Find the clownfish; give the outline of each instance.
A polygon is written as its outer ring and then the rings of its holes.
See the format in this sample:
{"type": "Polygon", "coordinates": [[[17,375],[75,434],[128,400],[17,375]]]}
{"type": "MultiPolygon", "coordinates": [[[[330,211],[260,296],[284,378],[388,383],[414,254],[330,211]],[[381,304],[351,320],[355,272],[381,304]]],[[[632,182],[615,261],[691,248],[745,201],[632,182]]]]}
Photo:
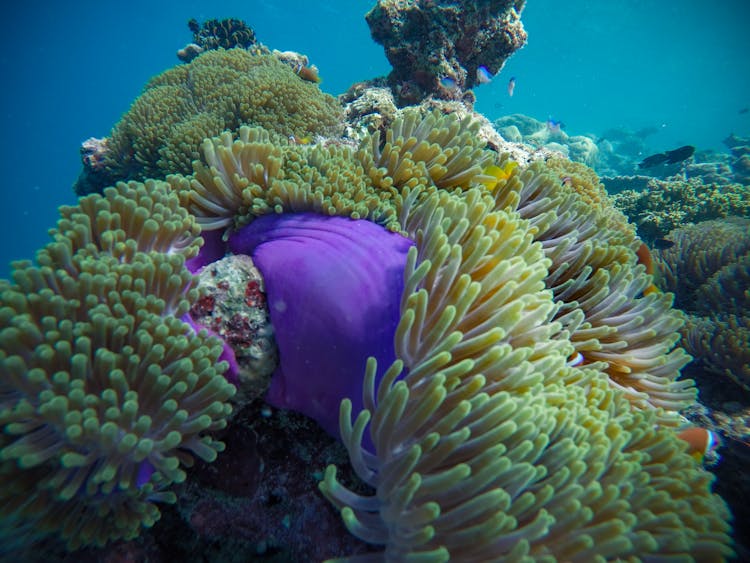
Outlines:
{"type": "Polygon", "coordinates": [[[323,82],[322,81],[318,74],[318,67],[314,65],[306,66],[299,64],[295,70],[296,74],[305,80],[310,82],[317,83],[323,82]]]}
{"type": "Polygon", "coordinates": [[[576,367],[583,364],[585,359],[583,355],[579,352],[575,352],[567,359],[567,365],[570,367],[576,367]]]}
{"type": "MultiPolygon", "coordinates": [[[[643,241],[636,252],[638,263],[643,264],[645,267],[647,274],[654,276],[655,269],[653,259],[650,251],[647,245],[643,241]]],[[[643,292],[644,295],[649,295],[653,293],[660,293],[660,289],[652,282],[643,292]]]]}
{"type": "Polygon", "coordinates": [[[484,185],[491,191],[493,191],[501,181],[507,180],[511,175],[513,170],[518,166],[518,163],[514,161],[509,161],[501,167],[496,165],[490,165],[485,168],[482,175],[477,178],[478,181],[484,185]]]}
{"type": "Polygon", "coordinates": [[[691,426],[678,431],[677,437],[684,441],[688,444],[688,452],[696,461],[701,462],[708,456],[716,451],[721,445],[721,441],[718,435],[714,432],[703,427],[691,426]]]}

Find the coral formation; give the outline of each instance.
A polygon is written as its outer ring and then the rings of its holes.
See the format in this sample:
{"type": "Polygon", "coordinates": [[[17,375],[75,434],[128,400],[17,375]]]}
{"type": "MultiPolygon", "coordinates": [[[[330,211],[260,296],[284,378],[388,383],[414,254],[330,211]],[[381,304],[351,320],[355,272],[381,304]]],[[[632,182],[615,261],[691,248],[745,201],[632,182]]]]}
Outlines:
{"type": "Polygon", "coordinates": [[[670,232],[668,236],[675,245],[658,253],[656,260],[659,282],[662,288],[675,294],[675,305],[688,312],[688,321],[683,331],[685,348],[710,372],[727,376],[745,390],[750,391],[750,272],[750,218],[727,218],[685,226],[670,232]]]}
{"type": "Polygon", "coordinates": [[[481,66],[494,76],[499,72],[510,55],[526,43],[526,33],[519,18],[526,0],[493,0],[448,2],[443,0],[424,2],[412,0],[379,0],[366,16],[373,39],[384,47],[386,55],[393,68],[388,78],[388,82],[400,106],[418,103],[431,95],[437,98],[462,99],[465,91],[477,85],[477,71],[481,66]]]}
{"type": "MultiPolygon", "coordinates": [[[[366,135],[358,150],[336,143],[296,144],[258,127],[243,126],[202,142],[203,162],[195,162],[192,176],[169,175],[168,183],[126,184],[82,200],[83,213],[63,211],[58,244],[39,254],[40,266],[17,276],[18,291],[4,281],[6,347],[32,358],[10,322],[27,309],[48,324],[58,315],[72,316],[62,300],[99,314],[104,297],[117,302],[104,312],[113,317],[112,358],[161,350],[141,341],[129,346],[126,331],[116,329],[121,318],[145,319],[155,338],[181,331],[164,353],[187,401],[163,442],[211,460],[220,446],[205,434],[224,425],[232,388],[212,366],[222,352],[219,342],[178,320],[199,297],[187,268],[205,267],[229,253],[249,253],[264,278],[270,319],[281,351],[271,400],[305,411],[343,439],[353,470],[375,493],[346,488],[331,465],[320,484],[353,535],[381,547],[387,558],[427,557],[439,560],[485,561],[496,557],[571,560],[683,557],[714,561],[731,554],[727,507],[710,490],[712,478],[689,454],[674,430],[681,410],[694,401],[693,381],[677,379],[688,357],[675,346],[682,321],[666,293],[643,295],[651,280],[635,257],[638,242],[621,214],[612,211],[593,180],[579,169],[580,183],[564,182],[540,162],[523,169],[485,149],[478,122],[451,114],[405,112],[382,134],[366,135]],[[88,273],[105,275],[113,289],[97,292],[88,273]],[[195,257],[197,224],[205,228],[205,244],[195,257]],[[72,268],[73,281],[55,281],[72,268]]],[[[78,543],[132,535],[156,516],[149,499],[172,500],[167,491],[150,489],[185,478],[179,463],[189,463],[188,453],[139,465],[150,442],[129,462],[118,448],[123,475],[106,466],[100,474],[120,481],[97,488],[99,476],[76,502],[80,510],[122,509],[119,498],[140,500],[150,510],[145,518],[137,510],[74,533],[78,543]]],[[[33,494],[37,491],[36,474],[15,462],[24,449],[4,441],[2,455],[11,458],[2,468],[33,494]]],[[[57,515],[21,503],[7,518],[45,524],[57,515]]],[[[148,426],[131,413],[136,406],[105,404],[109,422],[148,426]]],[[[2,397],[17,397],[25,382],[17,372],[2,397]]],[[[77,333],[61,322],[46,329],[50,339],[77,333]]],[[[135,402],[121,386],[104,400],[135,402]]],[[[9,420],[10,433],[28,431],[26,421],[9,420]]],[[[64,385],[63,367],[54,367],[53,385],[64,385]]],[[[77,387],[67,395],[78,402],[77,387]]]]}
{"type": "Polygon", "coordinates": [[[398,109],[390,89],[384,86],[373,86],[366,83],[355,83],[345,94],[339,95],[339,100],[344,106],[344,111],[346,126],[345,135],[350,138],[360,139],[365,135],[379,130],[384,132],[396,117],[398,109]]]}
{"type": "Polygon", "coordinates": [[[737,136],[738,135],[731,134],[724,140],[724,144],[730,149],[732,157],[730,164],[734,177],[734,181],[744,184],[750,184],[750,138],[737,136]]]}
{"type": "Polygon", "coordinates": [[[560,124],[554,124],[550,121],[545,123],[521,114],[513,114],[496,119],[493,124],[499,133],[508,141],[528,144],[536,148],[545,148],[558,152],[573,161],[582,163],[595,169],[599,163],[599,148],[592,138],[584,135],[569,136],[562,128],[560,124]]]}
{"type": "MultiPolygon", "coordinates": [[[[472,139],[473,126],[457,118],[430,115],[422,119],[409,115],[396,120],[382,145],[377,133],[357,150],[279,145],[273,174],[260,174],[273,148],[245,150],[253,133],[241,132],[238,142],[228,135],[205,144],[210,174],[170,179],[187,207],[203,214],[202,223],[219,230],[246,224],[273,239],[277,221],[316,213],[316,230],[342,215],[353,225],[364,219],[392,227],[415,243],[407,252],[394,335],[395,360],[369,357],[361,397],[364,408],[352,422],[352,401],[342,401],[339,430],[358,475],[377,490],[376,496],[359,496],[337,482],[335,468],[328,468],[321,490],[341,509],[345,524],[358,537],[384,547],[387,557],[430,556],[439,559],[485,560],[499,555],[570,559],[663,556],[689,553],[696,559],[718,559],[729,554],[725,506],[710,491],[711,477],[690,457],[670,426],[677,423],[676,412],[693,402],[692,382],[676,380],[687,355],[674,347],[681,318],[671,310],[669,294],[641,295],[651,280],[636,262],[632,232],[607,225],[616,214],[605,214],[536,164],[487,183],[486,157],[472,139]],[[356,175],[366,203],[353,215],[356,193],[348,187],[356,175]],[[566,359],[577,351],[585,357],[582,367],[570,367],[566,359]],[[230,218],[231,210],[247,216],[239,223],[230,218]],[[293,181],[290,171],[307,181],[293,181]],[[344,171],[348,182],[336,182],[344,171]]],[[[306,367],[287,370],[281,350],[286,392],[307,393],[314,404],[325,391],[325,356],[306,347],[306,367]]],[[[300,283],[295,291],[307,291],[303,308],[283,299],[285,315],[310,315],[327,290],[327,285],[300,283]]],[[[336,349],[349,350],[358,344],[345,338],[336,349]]],[[[364,298],[352,311],[368,311],[370,305],[364,298]]],[[[230,249],[244,252],[244,244],[233,245],[230,231],[230,249]]],[[[340,396],[352,396],[350,386],[340,396]]]]}
{"type": "Polygon", "coordinates": [[[153,78],[129,110],[115,126],[106,144],[102,165],[94,169],[86,167],[75,187],[78,194],[96,191],[118,180],[142,180],[146,178],[162,178],[171,173],[190,173],[193,160],[199,159],[200,142],[225,130],[235,131],[244,124],[258,125],[283,138],[336,134],[341,127],[341,109],[333,97],[320,91],[314,83],[299,77],[292,68],[272,55],[256,55],[239,48],[228,50],[210,50],[186,65],[179,65],[153,78]]]}
{"type": "Polygon", "coordinates": [[[674,177],[667,180],[650,179],[643,191],[626,190],[614,195],[613,202],[616,207],[624,212],[637,227],[639,236],[649,241],[666,236],[669,231],[687,224],[730,216],[750,216],[750,187],[737,184],[724,185],[706,184],[697,178],[686,180],[674,177]]]}
{"type": "Polygon", "coordinates": [[[255,32],[242,20],[231,18],[221,20],[209,19],[201,25],[194,19],[188,20],[188,27],[193,34],[193,42],[178,52],[178,58],[184,62],[190,62],[201,53],[207,50],[230,49],[237,47],[248,49],[256,44],[255,32]]]}
{"type": "Polygon", "coordinates": [[[192,465],[194,455],[210,462],[224,446],[210,435],[225,426],[235,388],[221,376],[226,366],[218,360],[223,350],[220,340],[195,332],[181,320],[196,297],[195,281],[184,265],[186,258],[196,254],[200,245],[197,225],[164,183],[124,184],[81,199],[76,206],[62,208],[53,241],[37,253],[37,266],[27,262],[14,263],[13,282],[0,280],[0,474],[4,483],[0,491],[3,526],[27,528],[34,539],[51,532],[65,539],[71,547],[90,544],[101,545],[112,539],[131,538],[160,518],[155,502],[175,502],[169,485],[185,480],[184,467],[192,465]]]}
{"type": "Polygon", "coordinates": [[[509,142],[526,144],[537,149],[543,148],[560,153],[575,162],[579,162],[591,167],[601,176],[609,191],[613,193],[628,189],[640,189],[651,178],[668,179],[676,175],[708,184],[724,185],[733,184],[747,184],[747,165],[750,161],[749,141],[736,136],[731,136],[724,141],[732,150],[734,156],[710,150],[695,151],[694,162],[665,163],[643,170],[638,167],[644,156],[656,152],[647,145],[648,138],[658,132],[658,127],[645,127],[635,131],[622,127],[607,129],[599,135],[588,133],[572,135],[565,128],[565,124],[550,118],[544,122],[522,114],[510,114],[494,120],[494,126],[502,137],[509,142]],[[743,155],[748,155],[746,161],[742,161],[743,155]]]}

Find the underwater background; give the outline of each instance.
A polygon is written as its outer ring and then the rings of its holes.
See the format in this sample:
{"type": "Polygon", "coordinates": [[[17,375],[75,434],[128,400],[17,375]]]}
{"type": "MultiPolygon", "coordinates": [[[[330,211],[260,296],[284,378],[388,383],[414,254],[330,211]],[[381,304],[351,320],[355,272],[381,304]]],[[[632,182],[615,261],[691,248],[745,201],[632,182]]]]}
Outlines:
{"type": "MultiPolygon", "coordinates": [[[[190,19],[238,17],[253,27],[259,40],[275,48],[305,53],[320,70],[323,90],[337,96],[354,82],[387,74],[390,68],[381,47],[372,40],[363,15],[373,4],[364,0],[309,3],[302,0],[250,2],[148,2],[136,0],[125,5],[101,1],[93,10],[56,2],[11,3],[4,10],[6,24],[0,38],[0,72],[5,86],[0,91],[0,164],[4,173],[0,204],[0,278],[9,276],[9,260],[30,258],[48,239],[46,232],[57,220],[57,206],[76,201],[71,187],[81,170],[79,146],[86,138],[106,136],[150,78],[179,62],[174,53],[191,39],[185,22],[190,19]]],[[[727,151],[721,141],[732,132],[740,136],[750,135],[750,113],[737,113],[750,104],[750,73],[748,69],[750,4],[742,0],[723,0],[710,5],[696,0],[633,0],[610,2],[531,0],[521,16],[529,37],[527,45],[510,57],[498,78],[476,89],[476,110],[492,119],[517,112],[545,122],[549,117],[563,122],[570,135],[596,134],[618,127],[656,130],[646,140],[653,152],[686,145],[727,151]],[[511,99],[505,89],[511,76],[516,77],[516,91],[511,99]]]]}
{"type": "Polygon", "coordinates": [[[13,557],[162,560],[200,552],[205,560],[317,560],[334,555],[367,553],[384,544],[391,560],[435,546],[435,560],[482,561],[501,552],[584,560],[589,555],[689,555],[696,561],[750,560],[750,232],[750,43],[748,2],[615,2],[383,0],[351,1],[104,3],[88,10],[44,1],[7,8],[0,60],[2,107],[0,297],[0,561],[13,557]],[[452,67],[435,61],[416,34],[382,30],[410,16],[422,31],[433,25],[468,29],[464,46],[492,45],[452,67]],[[364,438],[338,418],[342,398],[351,398],[354,415],[367,407],[374,417],[364,438]],[[259,42],[225,52],[209,42],[232,26],[252,35],[259,42]],[[409,77],[383,54],[418,52],[409,77]],[[455,531],[477,517],[486,537],[478,543],[455,531]],[[366,357],[373,387],[386,380],[374,399],[360,377],[366,357]],[[143,180],[98,193],[114,178],[143,180]],[[458,117],[471,108],[487,121],[458,117]],[[10,262],[35,256],[41,267],[10,262]],[[424,525],[401,544],[399,533],[424,525]],[[45,246],[58,219],[57,242],[45,246]]]}

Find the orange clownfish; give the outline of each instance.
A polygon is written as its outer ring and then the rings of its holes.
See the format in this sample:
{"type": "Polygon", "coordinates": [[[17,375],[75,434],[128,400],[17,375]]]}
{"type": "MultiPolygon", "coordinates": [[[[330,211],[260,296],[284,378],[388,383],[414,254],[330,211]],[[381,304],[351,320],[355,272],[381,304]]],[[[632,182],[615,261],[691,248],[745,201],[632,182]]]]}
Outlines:
{"type": "Polygon", "coordinates": [[[719,436],[714,432],[708,429],[701,427],[688,427],[678,432],[676,436],[688,444],[688,453],[697,461],[702,462],[706,457],[717,449],[721,444],[719,436]]]}
{"type": "Polygon", "coordinates": [[[314,65],[307,66],[299,65],[296,70],[296,73],[303,79],[315,83],[319,83],[322,81],[318,74],[318,68],[314,65]]]}
{"type": "MultiPolygon", "coordinates": [[[[645,266],[646,273],[653,276],[655,271],[653,259],[648,246],[643,241],[636,252],[637,256],[637,261],[645,266]]],[[[653,293],[659,293],[660,291],[654,283],[651,283],[643,292],[644,295],[649,295],[653,293]]]]}

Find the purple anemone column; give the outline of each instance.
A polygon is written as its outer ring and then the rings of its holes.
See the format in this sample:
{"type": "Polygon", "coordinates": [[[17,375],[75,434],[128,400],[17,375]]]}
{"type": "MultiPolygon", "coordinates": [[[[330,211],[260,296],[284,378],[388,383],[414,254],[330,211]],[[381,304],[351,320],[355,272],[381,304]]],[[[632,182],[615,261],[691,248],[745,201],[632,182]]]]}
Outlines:
{"type": "Polygon", "coordinates": [[[264,277],[268,306],[281,361],[273,377],[267,400],[274,406],[296,410],[316,420],[331,434],[338,436],[338,417],[340,401],[347,396],[352,400],[355,414],[361,407],[362,383],[367,357],[377,357],[380,374],[395,360],[393,341],[399,318],[399,305],[403,287],[403,273],[407,252],[413,241],[368,221],[306,213],[261,216],[229,238],[229,248],[234,254],[249,254],[264,277]]]}

